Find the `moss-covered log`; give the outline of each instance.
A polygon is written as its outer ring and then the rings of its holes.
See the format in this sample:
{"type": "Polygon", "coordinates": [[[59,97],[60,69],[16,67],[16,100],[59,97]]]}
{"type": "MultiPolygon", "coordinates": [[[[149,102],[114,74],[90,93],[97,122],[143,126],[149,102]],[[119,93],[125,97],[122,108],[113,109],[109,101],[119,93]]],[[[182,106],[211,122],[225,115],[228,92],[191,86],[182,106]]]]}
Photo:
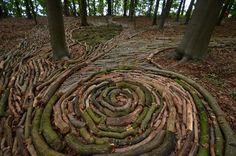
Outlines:
{"type": "Polygon", "coordinates": [[[63,147],[62,141],[61,140],[59,136],[55,130],[54,131],[51,125],[51,115],[53,108],[53,106],[59,98],[60,96],[59,94],[55,94],[55,95],[51,97],[51,98],[47,104],[44,110],[43,111],[41,119],[41,123],[40,127],[42,131],[42,133],[44,137],[47,142],[53,149],[57,150],[61,150],[63,147]]]}
{"type": "Polygon", "coordinates": [[[8,87],[3,93],[0,100],[0,117],[3,117],[4,116],[7,105],[8,97],[10,93],[10,89],[8,87]]]}
{"type": "Polygon", "coordinates": [[[40,156],[64,156],[64,154],[58,152],[53,150],[53,149],[50,148],[44,140],[42,136],[40,135],[39,131],[41,118],[43,110],[42,108],[38,108],[36,111],[32,124],[32,130],[31,135],[32,133],[32,138],[33,144],[37,152],[40,156]]]}
{"type": "Polygon", "coordinates": [[[89,155],[96,154],[109,153],[113,150],[113,146],[109,145],[111,144],[95,145],[94,144],[88,145],[84,144],[77,139],[77,137],[72,134],[67,134],[65,138],[65,140],[68,145],[69,146],[76,151],[78,155],[89,155]]]}

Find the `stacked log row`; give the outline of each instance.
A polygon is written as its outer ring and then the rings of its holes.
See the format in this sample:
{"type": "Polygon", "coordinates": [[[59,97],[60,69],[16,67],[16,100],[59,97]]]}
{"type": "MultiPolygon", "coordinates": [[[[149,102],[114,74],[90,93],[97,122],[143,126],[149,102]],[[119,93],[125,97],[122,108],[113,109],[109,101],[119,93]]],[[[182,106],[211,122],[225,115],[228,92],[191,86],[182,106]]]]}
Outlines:
{"type": "MultiPolygon", "coordinates": [[[[27,151],[32,155],[124,155],[230,155],[234,155],[235,149],[235,140],[233,132],[224,118],[224,114],[220,109],[213,97],[203,88],[191,80],[183,76],[173,72],[162,70],[157,70],[132,67],[117,67],[95,73],[85,79],[81,79],[65,92],[59,92],[57,89],[52,92],[46,91],[39,104],[28,107],[25,124],[32,126],[32,129],[27,129],[26,125],[23,130],[26,135],[22,138],[28,140],[26,144],[27,151]]],[[[4,125],[8,125],[12,118],[8,117],[4,125]]],[[[48,88],[53,89],[52,84],[48,88]]]]}

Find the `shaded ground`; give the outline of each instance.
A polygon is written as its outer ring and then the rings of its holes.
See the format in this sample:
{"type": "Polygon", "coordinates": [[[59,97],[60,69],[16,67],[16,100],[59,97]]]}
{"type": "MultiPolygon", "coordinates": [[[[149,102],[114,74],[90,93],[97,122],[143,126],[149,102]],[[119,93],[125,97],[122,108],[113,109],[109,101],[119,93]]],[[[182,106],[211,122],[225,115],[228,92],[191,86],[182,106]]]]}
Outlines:
{"type": "MultiPolygon", "coordinates": [[[[227,119],[235,131],[236,129],[236,84],[236,80],[235,76],[236,72],[236,49],[235,45],[236,27],[236,22],[229,22],[225,22],[222,26],[217,27],[210,45],[212,47],[207,59],[200,62],[182,64],[175,67],[172,67],[176,62],[166,59],[164,52],[154,56],[154,60],[164,68],[176,71],[192,78],[207,88],[217,99],[221,107],[227,113],[227,119]]],[[[126,29],[121,36],[117,38],[117,46],[114,48],[107,54],[93,64],[84,69],[84,73],[88,74],[87,71],[97,68],[97,69],[118,64],[129,64],[137,66],[150,66],[146,59],[150,54],[162,48],[175,47],[179,43],[184,32],[185,26],[174,22],[168,21],[166,29],[162,32],[151,26],[151,19],[143,17],[138,18],[134,21],[130,21],[129,18],[115,18],[111,19],[101,18],[94,18],[90,18],[90,23],[100,23],[96,25],[106,24],[111,22],[122,25],[126,29]]],[[[46,19],[42,17],[40,24],[34,28],[33,21],[22,19],[7,19],[0,22],[0,56],[5,53],[12,51],[19,43],[27,37],[29,41],[31,38],[33,43],[38,46],[42,46],[41,50],[50,50],[49,41],[46,24],[46,19]],[[39,31],[42,33],[34,33],[39,31]]],[[[67,38],[71,53],[73,58],[80,58],[80,52],[87,48],[82,45],[73,43],[69,38],[70,33],[69,29],[78,27],[79,21],[78,19],[70,18],[66,18],[67,38]]],[[[29,43],[23,46],[27,46],[30,42],[29,43]]],[[[104,41],[103,38],[100,39],[104,41]]]]}

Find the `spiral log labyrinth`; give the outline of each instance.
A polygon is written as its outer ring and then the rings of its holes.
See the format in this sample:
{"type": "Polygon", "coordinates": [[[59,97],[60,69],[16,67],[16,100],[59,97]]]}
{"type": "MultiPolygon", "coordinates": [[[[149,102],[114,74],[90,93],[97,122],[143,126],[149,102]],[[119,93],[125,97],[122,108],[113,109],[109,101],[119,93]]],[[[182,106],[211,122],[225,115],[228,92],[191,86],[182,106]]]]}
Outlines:
{"type": "MultiPolygon", "coordinates": [[[[32,122],[31,136],[33,144],[26,148],[32,153],[36,151],[38,155],[146,155],[224,155],[232,155],[235,150],[235,145],[233,133],[225,119],[223,114],[216,102],[208,92],[193,81],[181,75],[171,72],[163,70],[155,70],[132,67],[117,67],[95,73],[88,77],[80,80],[65,92],[57,92],[49,98],[48,102],[42,102],[33,108],[35,112],[32,122]]],[[[32,106],[27,110],[32,112],[32,106]]]]}

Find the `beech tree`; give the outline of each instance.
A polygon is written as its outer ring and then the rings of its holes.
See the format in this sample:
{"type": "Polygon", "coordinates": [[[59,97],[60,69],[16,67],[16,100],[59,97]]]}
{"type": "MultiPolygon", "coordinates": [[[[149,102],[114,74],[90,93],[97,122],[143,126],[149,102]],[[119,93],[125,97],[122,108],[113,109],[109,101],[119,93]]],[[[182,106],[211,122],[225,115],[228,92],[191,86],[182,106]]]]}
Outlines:
{"type": "Polygon", "coordinates": [[[80,13],[81,25],[83,26],[87,26],[88,25],[87,20],[87,11],[86,6],[87,8],[86,0],[80,0],[80,13]]]}
{"type": "Polygon", "coordinates": [[[153,22],[152,24],[155,25],[157,25],[157,14],[159,6],[159,4],[160,0],[156,0],[155,9],[154,11],[153,22]]]}
{"type": "Polygon", "coordinates": [[[183,3],[184,0],[180,0],[180,2],[177,12],[176,18],[176,22],[180,21],[179,20],[179,18],[181,11],[181,10],[183,3]]]}
{"type": "Polygon", "coordinates": [[[171,6],[173,2],[173,0],[167,0],[164,8],[161,15],[160,20],[158,27],[159,29],[163,29],[164,27],[165,22],[167,17],[169,16],[169,11],[170,13],[171,6]]]}
{"type": "Polygon", "coordinates": [[[64,0],[64,14],[65,16],[69,16],[69,1],[68,0],[64,0]]]}
{"type": "Polygon", "coordinates": [[[188,24],[191,17],[193,7],[195,0],[191,0],[190,4],[186,13],[185,19],[186,17],[185,24],[188,24]]]}
{"type": "Polygon", "coordinates": [[[112,0],[107,0],[108,6],[108,11],[107,15],[110,16],[112,15],[112,0]]]}
{"type": "Polygon", "coordinates": [[[230,3],[232,3],[232,0],[226,0],[223,7],[222,8],[219,18],[217,24],[218,26],[222,24],[221,23],[223,19],[225,16],[226,11],[227,11],[230,6],[230,3]]]}
{"type": "Polygon", "coordinates": [[[130,2],[129,15],[131,18],[134,16],[135,12],[135,0],[131,0],[130,2]]]}
{"type": "Polygon", "coordinates": [[[198,0],[196,4],[196,7],[193,13],[192,18],[188,26],[185,34],[183,38],[181,43],[176,50],[176,54],[175,58],[180,59],[202,59],[207,54],[208,46],[210,39],[219,16],[218,16],[222,6],[223,1],[219,0],[198,0]]]}
{"type": "Polygon", "coordinates": [[[62,11],[61,1],[59,0],[46,0],[47,14],[49,31],[50,35],[50,40],[52,48],[53,54],[53,58],[58,59],[63,59],[61,58],[69,57],[69,53],[66,44],[65,39],[64,24],[63,20],[62,11]]]}
{"type": "Polygon", "coordinates": [[[127,0],[124,0],[124,6],[123,7],[124,11],[123,16],[127,16],[127,0]]]}

